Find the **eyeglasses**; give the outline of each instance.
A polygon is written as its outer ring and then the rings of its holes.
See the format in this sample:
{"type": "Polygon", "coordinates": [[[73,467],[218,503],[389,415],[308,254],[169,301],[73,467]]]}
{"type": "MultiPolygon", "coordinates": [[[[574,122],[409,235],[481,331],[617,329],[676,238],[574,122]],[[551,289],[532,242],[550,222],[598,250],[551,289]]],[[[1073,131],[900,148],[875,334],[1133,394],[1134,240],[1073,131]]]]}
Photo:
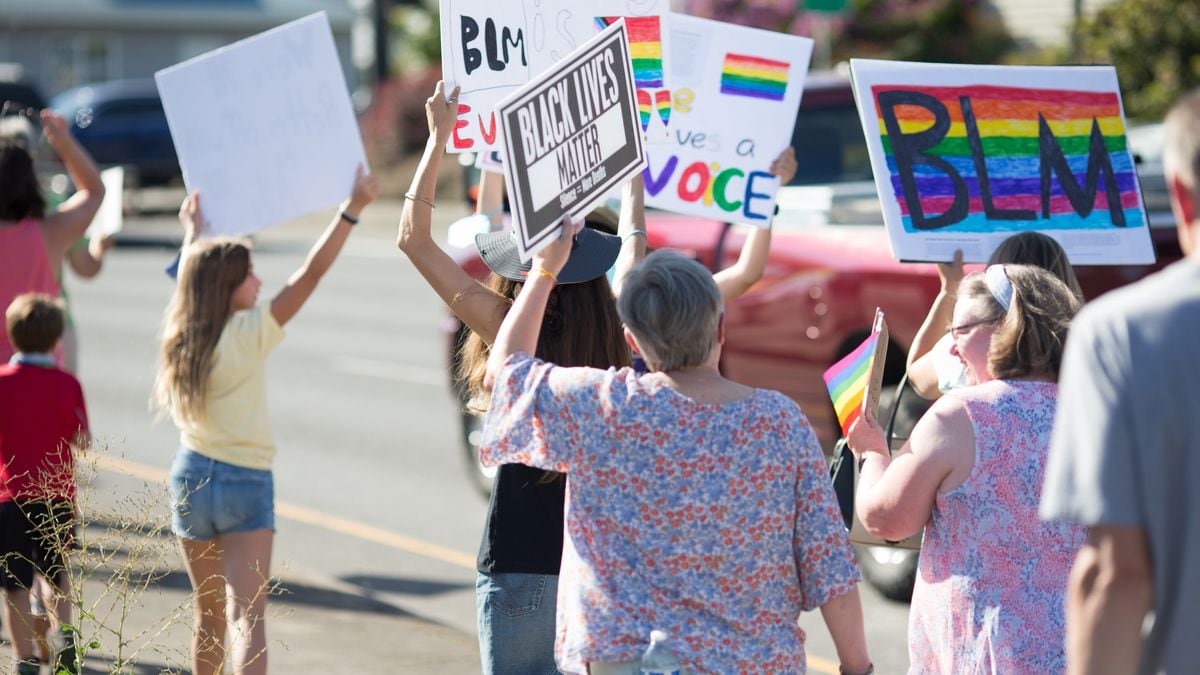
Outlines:
{"type": "Polygon", "coordinates": [[[966,335],[974,328],[978,326],[992,324],[996,323],[997,319],[982,319],[956,326],[952,326],[949,331],[952,338],[956,340],[966,335]]]}

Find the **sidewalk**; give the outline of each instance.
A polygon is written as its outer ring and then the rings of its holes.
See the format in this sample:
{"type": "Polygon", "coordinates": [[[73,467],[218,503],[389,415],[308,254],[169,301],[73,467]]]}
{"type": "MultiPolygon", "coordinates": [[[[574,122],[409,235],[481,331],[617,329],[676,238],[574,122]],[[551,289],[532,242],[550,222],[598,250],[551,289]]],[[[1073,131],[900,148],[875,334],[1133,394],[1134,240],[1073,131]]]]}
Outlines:
{"type": "MultiPolygon", "coordinates": [[[[289,570],[276,580],[268,606],[269,673],[478,673],[478,652],[474,636],[422,619],[399,608],[365,596],[351,586],[289,570]]],[[[83,643],[95,640],[100,646],[86,655],[84,673],[114,673],[119,658],[127,664],[121,672],[138,674],[190,672],[191,611],[190,585],[170,532],[136,528],[126,524],[95,523],[82,534],[89,551],[81,557],[86,570],[82,605],[90,616],[77,617],[83,643]]],[[[0,672],[8,672],[8,651],[0,655],[0,672]]]]}

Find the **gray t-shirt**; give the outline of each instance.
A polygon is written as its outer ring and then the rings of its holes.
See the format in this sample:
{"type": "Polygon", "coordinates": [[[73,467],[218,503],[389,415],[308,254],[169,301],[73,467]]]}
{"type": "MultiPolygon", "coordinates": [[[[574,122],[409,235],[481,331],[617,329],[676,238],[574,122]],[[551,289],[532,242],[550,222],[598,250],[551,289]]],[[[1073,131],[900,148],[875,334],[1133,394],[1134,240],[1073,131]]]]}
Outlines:
{"type": "Polygon", "coordinates": [[[1147,536],[1154,576],[1155,624],[1147,640],[1139,673],[1193,672],[1200,659],[1200,385],[1200,263],[1185,259],[1138,283],[1106,295],[1086,307],[1071,325],[1062,371],[1059,399],[1041,506],[1041,517],[1080,523],[1141,527],[1147,536]]]}

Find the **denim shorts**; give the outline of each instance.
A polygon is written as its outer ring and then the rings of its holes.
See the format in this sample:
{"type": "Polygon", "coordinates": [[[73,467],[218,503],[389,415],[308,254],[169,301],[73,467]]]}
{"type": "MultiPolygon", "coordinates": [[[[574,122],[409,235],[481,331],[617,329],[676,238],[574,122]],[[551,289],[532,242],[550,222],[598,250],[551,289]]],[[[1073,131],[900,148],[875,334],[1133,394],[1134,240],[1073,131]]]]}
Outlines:
{"type": "Polygon", "coordinates": [[[180,538],[205,540],[221,535],[265,529],[275,530],[273,476],[271,471],[245,468],[216,460],[182,447],[175,456],[170,473],[172,531],[180,538]]]}

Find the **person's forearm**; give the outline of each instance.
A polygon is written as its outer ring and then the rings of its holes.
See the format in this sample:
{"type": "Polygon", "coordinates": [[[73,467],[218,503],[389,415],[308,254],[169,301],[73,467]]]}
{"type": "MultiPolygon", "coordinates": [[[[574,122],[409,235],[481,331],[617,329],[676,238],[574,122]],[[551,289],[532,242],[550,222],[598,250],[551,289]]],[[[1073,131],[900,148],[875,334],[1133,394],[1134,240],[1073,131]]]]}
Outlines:
{"type": "Polygon", "coordinates": [[[742,295],[762,278],[767,262],[772,233],[770,228],[753,227],[744,243],[737,261],[734,265],[715,274],[714,277],[721,292],[723,301],[728,302],[742,295]]]}
{"type": "Polygon", "coordinates": [[[618,234],[621,238],[622,243],[615,265],[613,288],[614,294],[618,295],[628,273],[645,257],[647,246],[643,177],[640,173],[623,186],[622,203],[618,227],[618,234]]]}
{"type": "Polygon", "coordinates": [[[75,274],[82,278],[88,279],[93,278],[98,275],[102,268],[103,251],[100,251],[98,256],[90,247],[85,248],[81,248],[73,250],[68,254],[67,259],[72,270],[75,274]]]}
{"type": "Polygon", "coordinates": [[[906,366],[910,366],[919,358],[929,353],[949,328],[956,300],[956,294],[942,289],[936,297],[930,310],[915,336],[908,353],[906,366]]]}
{"type": "Polygon", "coordinates": [[[1073,675],[1096,674],[1122,674],[1136,672],[1143,647],[1142,625],[1152,606],[1152,585],[1147,577],[1105,570],[1098,564],[1096,552],[1091,546],[1085,546],[1077,556],[1068,585],[1067,657],[1069,673],[1073,675]]]}
{"type": "Polygon", "coordinates": [[[432,242],[431,228],[432,204],[435,199],[438,170],[445,146],[444,142],[440,142],[432,135],[428,140],[409,191],[403,207],[397,244],[400,249],[407,252],[412,248],[432,242]]]}
{"type": "Polygon", "coordinates": [[[857,585],[851,590],[827,602],[820,608],[823,619],[834,642],[836,651],[843,670],[847,673],[865,673],[870,670],[871,664],[865,639],[863,613],[857,585]]]}
{"type": "Polygon", "coordinates": [[[489,225],[494,228],[498,228],[503,222],[503,201],[505,180],[503,175],[489,171],[481,171],[476,209],[477,214],[486,216],[489,220],[489,225]]]}
{"type": "Polygon", "coordinates": [[[104,188],[100,173],[95,163],[91,157],[73,137],[68,134],[63,138],[55,143],[53,148],[65,166],[78,191],[84,191],[100,195],[104,195],[104,188]]]}
{"type": "MultiPolygon", "coordinates": [[[[315,281],[321,278],[330,269],[340,253],[350,233],[352,225],[341,218],[339,209],[339,214],[335,216],[310,251],[303,266],[296,272],[293,278],[307,277],[315,281]]],[[[357,218],[362,209],[354,210],[347,205],[344,209],[349,216],[357,218]]]]}
{"type": "Polygon", "coordinates": [[[549,296],[555,285],[554,281],[540,272],[536,266],[530,273],[528,279],[502,324],[490,352],[486,373],[483,385],[484,391],[490,391],[497,375],[507,358],[513,354],[522,352],[535,355],[543,317],[549,296]]]}

